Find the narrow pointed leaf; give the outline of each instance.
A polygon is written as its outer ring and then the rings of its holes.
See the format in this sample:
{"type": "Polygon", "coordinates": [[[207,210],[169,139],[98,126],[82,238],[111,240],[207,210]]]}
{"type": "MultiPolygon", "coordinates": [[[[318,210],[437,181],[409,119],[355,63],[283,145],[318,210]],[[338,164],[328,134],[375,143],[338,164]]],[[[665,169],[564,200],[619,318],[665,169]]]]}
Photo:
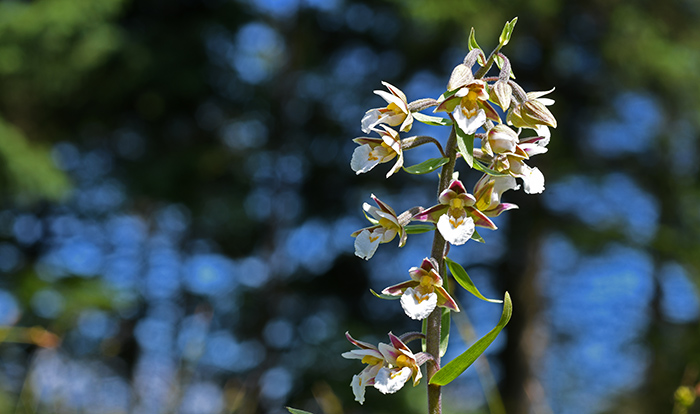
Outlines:
{"type": "Polygon", "coordinates": [[[485,166],[484,164],[477,160],[475,160],[474,163],[474,168],[487,174],[491,176],[507,176],[511,174],[505,173],[501,173],[494,170],[485,166]]]}
{"type": "Polygon", "coordinates": [[[509,295],[506,291],[504,299],[504,305],[502,314],[497,326],[471,346],[469,349],[441,368],[430,380],[430,384],[443,386],[448,384],[464,372],[467,368],[473,364],[476,360],[488,347],[496,338],[509,321],[512,314],[512,303],[509,295]]]}
{"type": "Polygon", "coordinates": [[[415,112],[412,114],[414,119],[425,124],[435,126],[447,126],[452,125],[452,121],[449,119],[441,117],[433,116],[426,115],[419,112],[415,112]]]}
{"type": "Polygon", "coordinates": [[[448,266],[452,275],[459,284],[468,291],[478,298],[489,302],[496,303],[500,303],[503,301],[496,299],[489,299],[483,296],[478,290],[468,275],[465,269],[459,264],[453,261],[447,257],[445,257],[445,261],[448,266]]]}
{"type": "Polygon", "coordinates": [[[473,168],[474,158],[473,160],[473,155],[474,135],[468,135],[463,132],[459,127],[456,127],[458,149],[462,156],[469,166],[471,168],[473,168]]]}
{"type": "Polygon", "coordinates": [[[458,89],[450,91],[448,91],[444,92],[438,99],[437,102],[440,103],[441,103],[450,98],[454,96],[458,91],[458,89]]]}
{"type": "Polygon", "coordinates": [[[499,38],[499,43],[501,46],[505,46],[509,42],[515,26],[517,22],[518,18],[516,17],[511,21],[506,23],[499,38]]]}
{"type": "MultiPolygon", "coordinates": [[[[475,38],[475,31],[473,27],[472,26],[470,33],[468,43],[469,50],[477,49],[481,49],[477,42],[475,38]]],[[[481,56],[479,56],[478,61],[481,66],[484,66],[486,62],[485,61],[481,56]]]]}
{"type": "Polygon", "coordinates": [[[451,317],[450,310],[445,308],[441,308],[442,311],[441,320],[440,343],[439,348],[440,357],[444,356],[446,352],[448,347],[451,317]]]}
{"type": "Polygon", "coordinates": [[[432,158],[425,161],[419,164],[402,168],[407,172],[413,174],[424,174],[429,173],[435,171],[443,165],[449,161],[449,158],[441,157],[443,158],[432,158]]]}
{"type": "Polygon", "coordinates": [[[414,225],[409,225],[405,227],[405,231],[409,234],[419,234],[435,230],[436,226],[432,224],[416,224],[414,225]]]}
{"type": "Polygon", "coordinates": [[[401,298],[401,296],[397,296],[389,295],[378,293],[371,289],[370,288],[370,292],[375,296],[381,299],[390,300],[397,300],[401,298]]]}
{"type": "Polygon", "coordinates": [[[296,409],[290,407],[286,407],[288,411],[292,414],[314,414],[307,411],[296,409]]]}
{"type": "Polygon", "coordinates": [[[478,230],[474,230],[474,232],[472,235],[471,239],[477,242],[484,243],[485,243],[485,241],[482,237],[477,231],[478,230]]]}
{"type": "MultiPolygon", "coordinates": [[[[440,344],[439,349],[440,358],[444,356],[447,350],[448,346],[450,329],[451,319],[451,310],[447,308],[441,308],[442,312],[441,319],[440,344]]],[[[449,293],[449,284],[444,282],[444,289],[449,293]]]]}

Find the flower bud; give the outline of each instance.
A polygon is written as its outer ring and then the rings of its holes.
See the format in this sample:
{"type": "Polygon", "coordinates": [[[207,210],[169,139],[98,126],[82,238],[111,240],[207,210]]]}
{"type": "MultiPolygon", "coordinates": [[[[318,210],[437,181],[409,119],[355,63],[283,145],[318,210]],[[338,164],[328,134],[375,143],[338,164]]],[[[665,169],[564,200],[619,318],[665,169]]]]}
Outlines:
{"type": "Polygon", "coordinates": [[[490,100],[497,104],[505,111],[509,108],[511,100],[512,92],[512,87],[506,82],[499,80],[492,87],[490,96],[490,100]]]}
{"type": "Polygon", "coordinates": [[[447,86],[447,91],[452,91],[456,89],[460,88],[468,83],[473,80],[473,75],[470,67],[463,64],[459,64],[454,68],[447,86]]]}
{"type": "Polygon", "coordinates": [[[551,112],[547,109],[545,105],[537,100],[529,100],[524,102],[521,111],[522,120],[532,125],[547,125],[556,128],[557,122],[551,112]]]}
{"type": "Polygon", "coordinates": [[[489,130],[486,138],[482,140],[482,150],[489,155],[497,154],[510,153],[514,152],[519,141],[518,135],[510,128],[506,125],[502,124],[498,124],[493,128],[489,130]]]}

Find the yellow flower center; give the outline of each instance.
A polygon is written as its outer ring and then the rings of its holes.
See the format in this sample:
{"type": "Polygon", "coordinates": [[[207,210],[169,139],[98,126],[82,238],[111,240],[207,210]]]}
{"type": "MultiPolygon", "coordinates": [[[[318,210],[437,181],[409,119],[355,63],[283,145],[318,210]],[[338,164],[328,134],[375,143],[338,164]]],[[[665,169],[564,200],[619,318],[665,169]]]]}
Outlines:
{"type": "Polygon", "coordinates": [[[387,106],[387,109],[391,111],[396,115],[404,113],[402,109],[399,106],[392,102],[387,106]]]}
{"type": "Polygon", "coordinates": [[[450,207],[456,209],[463,209],[464,207],[464,201],[460,198],[454,198],[450,200],[450,207]]]}
{"type": "Polygon", "coordinates": [[[384,217],[382,217],[381,219],[380,217],[379,223],[381,226],[387,229],[398,228],[398,226],[392,221],[384,217]]]}
{"type": "Polygon", "coordinates": [[[379,364],[383,362],[383,360],[377,357],[371,355],[367,355],[362,358],[361,362],[370,365],[375,365],[379,364]]]}
{"type": "Polygon", "coordinates": [[[433,279],[429,276],[422,276],[420,282],[421,287],[425,287],[425,288],[429,287],[433,285],[433,279]]]}
{"type": "Polygon", "coordinates": [[[411,367],[411,359],[407,357],[408,356],[401,354],[403,355],[399,355],[396,359],[396,365],[399,367],[411,367]]]}

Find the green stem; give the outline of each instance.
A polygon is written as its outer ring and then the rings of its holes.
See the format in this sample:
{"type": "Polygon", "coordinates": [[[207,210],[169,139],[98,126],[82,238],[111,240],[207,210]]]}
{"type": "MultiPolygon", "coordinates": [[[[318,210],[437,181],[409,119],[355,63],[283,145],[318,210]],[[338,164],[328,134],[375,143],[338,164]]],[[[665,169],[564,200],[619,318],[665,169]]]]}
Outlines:
{"type": "MultiPolygon", "coordinates": [[[[427,364],[427,378],[428,384],[432,377],[440,369],[440,349],[441,308],[436,307],[434,311],[427,317],[426,340],[426,352],[432,355],[435,360],[436,364],[427,364]]],[[[456,159],[456,135],[455,126],[453,126],[446,145],[446,155],[450,160],[442,167],[438,191],[438,195],[448,187],[453,175],[456,159]]],[[[438,230],[435,230],[432,248],[431,255],[437,262],[440,275],[444,281],[446,274],[445,269],[444,254],[446,242],[438,230]]],[[[429,385],[428,386],[428,414],[441,414],[441,387],[437,385],[429,385]]]]}
{"type": "Polygon", "coordinates": [[[474,76],[475,79],[479,79],[481,78],[486,74],[493,64],[495,60],[495,58],[500,50],[502,46],[499,44],[491,53],[488,58],[485,65],[478,70],[474,76]]]}

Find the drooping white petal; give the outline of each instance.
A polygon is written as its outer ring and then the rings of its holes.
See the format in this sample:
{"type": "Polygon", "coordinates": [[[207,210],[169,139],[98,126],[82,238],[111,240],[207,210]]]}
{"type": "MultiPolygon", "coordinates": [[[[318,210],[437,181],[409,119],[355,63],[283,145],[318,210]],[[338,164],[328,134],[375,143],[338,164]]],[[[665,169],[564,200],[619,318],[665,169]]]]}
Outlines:
{"type": "Polygon", "coordinates": [[[528,155],[530,157],[548,152],[548,149],[543,145],[539,145],[539,143],[534,143],[536,144],[521,144],[520,146],[528,155]]]}
{"type": "Polygon", "coordinates": [[[351,160],[351,166],[352,170],[358,174],[370,171],[370,170],[380,163],[380,159],[376,157],[372,159],[370,158],[370,154],[372,150],[371,146],[369,144],[365,144],[355,148],[351,160]]]}
{"type": "Polygon", "coordinates": [[[383,367],[376,376],[374,387],[384,394],[393,393],[401,389],[411,376],[413,371],[408,367],[404,367],[399,370],[397,368],[391,369],[383,367]]]}
{"type": "Polygon", "coordinates": [[[366,384],[362,375],[354,375],[350,384],[352,388],[354,396],[355,396],[355,400],[361,404],[363,404],[365,399],[365,390],[366,384]]]}
{"type": "Polygon", "coordinates": [[[401,297],[400,302],[407,316],[415,320],[420,320],[424,319],[434,310],[437,305],[437,295],[435,292],[424,295],[412,288],[408,288],[401,297]]]}
{"type": "Polygon", "coordinates": [[[377,249],[382,239],[381,234],[375,234],[372,232],[371,234],[369,230],[363,230],[356,238],[354,243],[355,251],[355,255],[366,260],[368,260],[373,256],[377,249]]]}
{"type": "Polygon", "coordinates": [[[361,124],[361,129],[365,134],[369,134],[372,129],[378,124],[382,123],[382,119],[387,115],[382,115],[378,108],[370,110],[366,112],[362,119],[361,124]]]}
{"type": "Polygon", "coordinates": [[[486,121],[486,112],[482,109],[478,109],[477,113],[471,117],[468,117],[459,105],[455,108],[454,115],[455,120],[458,126],[465,134],[470,135],[475,133],[486,121]]]}
{"type": "Polygon", "coordinates": [[[551,137],[551,133],[548,126],[544,125],[537,125],[534,129],[538,135],[543,137],[545,138],[539,141],[538,140],[538,144],[544,146],[548,145],[549,142],[551,137]]]}
{"type": "Polygon", "coordinates": [[[524,173],[521,177],[523,180],[523,187],[525,192],[529,194],[538,194],[543,192],[545,188],[545,181],[544,176],[540,170],[536,167],[532,168],[523,168],[523,173],[524,173]]]}
{"type": "Polygon", "coordinates": [[[504,192],[508,190],[517,190],[521,187],[517,183],[514,177],[510,176],[499,176],[494,178],[494,185],[493,192],[497,194],[499,199],[504,192]]]}
{"type": "Polygon", "coordinates": [[[437,227],[441,234],[447,241],[453,245],[461,245],[465,243],[470,239],[474,232],[475,228],[474,222],[472,218],[465,215],[458,218],[453,217],[448,213],[441,215],[438,221],[437,227]]]}

